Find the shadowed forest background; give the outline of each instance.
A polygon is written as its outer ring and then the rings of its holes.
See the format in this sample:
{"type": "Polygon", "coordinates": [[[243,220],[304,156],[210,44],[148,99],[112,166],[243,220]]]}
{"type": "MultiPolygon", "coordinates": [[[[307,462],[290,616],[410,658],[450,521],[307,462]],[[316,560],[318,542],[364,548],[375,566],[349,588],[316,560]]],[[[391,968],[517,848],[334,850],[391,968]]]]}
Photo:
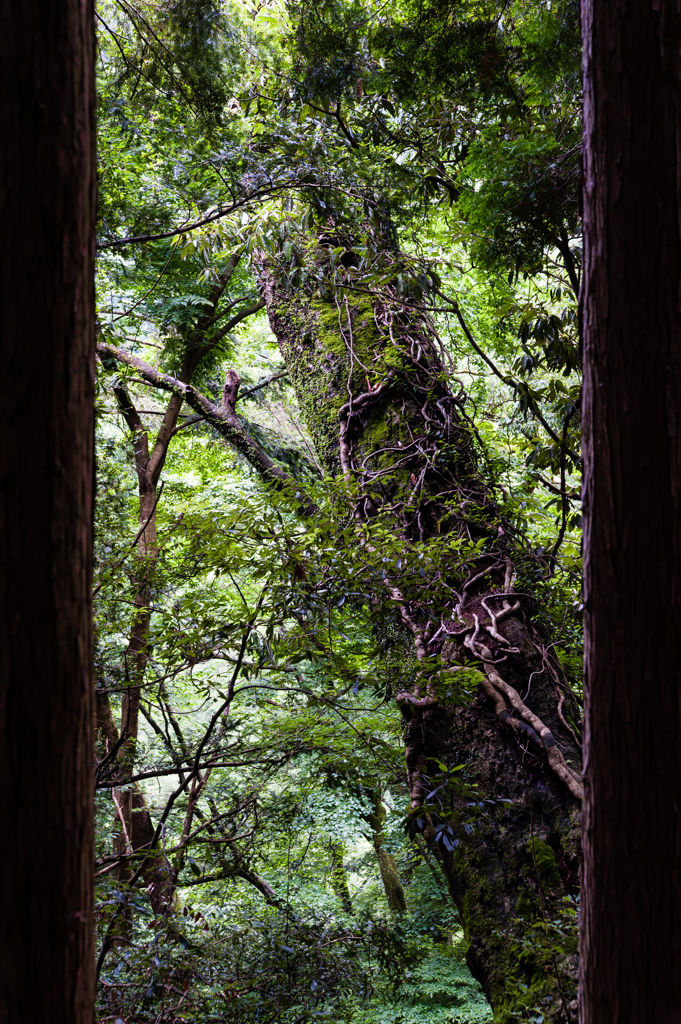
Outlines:
{"type": "Polygon", "coordinates": [[[574,2],[251,2],[104,0],[97,5],[98,153],[97,369],[95,602],[98,1021],[407,1024],[576,1021],[577,931],[581,772],[580,351],[576,305],[581,273],[580,180],[581,123],[579,5],[574,2]]]}

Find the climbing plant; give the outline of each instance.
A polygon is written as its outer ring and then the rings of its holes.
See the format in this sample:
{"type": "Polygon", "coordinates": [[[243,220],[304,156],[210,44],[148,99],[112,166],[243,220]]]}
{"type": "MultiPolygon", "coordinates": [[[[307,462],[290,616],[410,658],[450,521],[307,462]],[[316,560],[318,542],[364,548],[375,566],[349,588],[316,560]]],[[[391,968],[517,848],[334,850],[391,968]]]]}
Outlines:
{"type": "Polygon", "coordinates": [[[97,657],[98,964],[101,1020],[347,1020],[458,1021],[497,1020],[575,1020],[575,991],[580,727],[579,346],[575,308],[579,283],[577,27],[574,5],[404,4],[388,12],[358,4],[130,4],[100,3],[100,203],[98,356],[97,657]]]}

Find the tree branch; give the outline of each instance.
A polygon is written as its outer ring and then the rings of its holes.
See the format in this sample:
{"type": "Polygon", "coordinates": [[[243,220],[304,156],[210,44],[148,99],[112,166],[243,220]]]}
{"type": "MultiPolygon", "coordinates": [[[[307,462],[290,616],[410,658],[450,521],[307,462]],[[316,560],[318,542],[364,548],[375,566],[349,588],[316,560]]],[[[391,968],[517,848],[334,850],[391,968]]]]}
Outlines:
{"type": "Polygon", "coordinates": [[[217,333],[210,338],[210,348],[216,344],[237,325],[249,316],[253,315],[265,306],[265,299],[261,300],[232,317],[217,333]]]}
{"type": "Polygon", "coordinates": [[[284,370],[268,377],[252,387],[241,392],[237,400],[243,400],[260,390],[266,387],[271,383],[284,378],[288,376],[288,370],[284,370]]]}
{"type": "Polygon", "coordinates": [[[278,467],[262,448],[246,431],[228,403],[219,407],[214,404],[194,387],[156,369],[137,357],[109,343],[98,342],[97,351],[100,355],[112,357],[135,370],[147,382],[157,388],[171,393],[184,401],[222,434],[229,442],[261,475],[280,486],[288,486],[297,491],[304,508],[310,514],[314,507],[308,498],[302,495],[294,478],[278,467]]]}
{"type": "MultiPolygon", "coordinates": [[[[502,373],[475,340],[463,317],[458,303],[438,290],[437,294],[443,299],[450,304],[471,346],[486,363],[492,371],[503,383],[517,391],[520,383],[513,378],[502,373]]],[[[530,411],[538,420],[555,443],[563,450],[563,443],[544,418],[534,402],[530,407],[530,411]]],[[[580,456],[569,448],[565,446],[565,450],[576,465],[581,461],[580,456]]]]}
{"type": "Polygon", "coordinates": [[[288,190],[319,189],[330,189],[354,199],[358,199],[370,206],[376,206],[375,200],[358,192],[354,192],[350,189],[345,189],[332,183],[309,182],[284,182],[272,185],[255,191],[237,200],[230,206],[198,219],[189,224],[169,231],[129,237],[98,243],[97,250],[103,250],[132,244],[165,239],[189,232],[197,228],[225,217],[253,201],[263,201],[288,190]]]}

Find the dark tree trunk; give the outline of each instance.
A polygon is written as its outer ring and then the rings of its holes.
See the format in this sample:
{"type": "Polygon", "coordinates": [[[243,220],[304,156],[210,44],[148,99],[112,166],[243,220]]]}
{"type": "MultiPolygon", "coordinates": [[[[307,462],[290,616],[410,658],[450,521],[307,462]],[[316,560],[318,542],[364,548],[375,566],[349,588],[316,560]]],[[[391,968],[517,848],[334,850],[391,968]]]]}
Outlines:
{"type": "Polygon", "coordinates": [[[584,384],[586,607],[586,737],[581,993],[582,1024],[681,1021],[681,227],[681,63],[681,10],[678,3],[647,0],[629,4],[583,0],[585,113],[584,162],[585,267],[583,305],[585,380],[584,384]]]}
{"type": "Polygon", "coordinates": [[[452,392],[438,352],[417,314],[391,299],[372,305],[367,299],[329,303],[280,292],[274,271],[262,272],[270,318],[317,450],[329,471],[346,478],[360,539],[364,522],[382,516],[387,529],[402,539],[404,567],[386,566],[386,600],[393,606],[424,670],[414,672],[411,690],[394,694],[405,719],[406,758],[413,819],[429,842],[436,838],[437,816],[422,810],[441,762],[450,767],[464,763],[487,809],[477,817],[475,833],[465,828],[469,799],[453,786],[445,790],[451,831],[434,848],[469,942],[468,965],[483,985],[500,1021],[517,1021],[535,1007],[547,1021],[576,1021],[576,940],[565,942],[554,926],[567,896],[576,894],[579,862],[580,751],[573,727],[577,718],[574,700],[546,639],[532,623],[531,603],[515,590],[515,574],[533,557],[514,546],[478,467],[473,433],[465,415],[465,396],[452,392]],[[424,577],[414,569],[419,551],[436,537],[485,542],[464,565],[454,545],[439,563],[419,562],[424,577]],[[480,666],[479,692],[466,707],[447,700],[447,689],[464,662],[480,666]],[[438,653],[446,667],[429,675],[428,658],[438,653]]]}
{"type": "Polygon", "coordinates": [[[91,653],[91,523],[93,484],[94,256],[95,177],[94,158],[94,43],[92,7],[83,0],[5,0],[0,13],[0,409],[0,815],[2,826],[2,872],[0,908],[0,1020],[9,1024],[92,1024],[94,999],[93,896],[93,717],[91,653]]]}

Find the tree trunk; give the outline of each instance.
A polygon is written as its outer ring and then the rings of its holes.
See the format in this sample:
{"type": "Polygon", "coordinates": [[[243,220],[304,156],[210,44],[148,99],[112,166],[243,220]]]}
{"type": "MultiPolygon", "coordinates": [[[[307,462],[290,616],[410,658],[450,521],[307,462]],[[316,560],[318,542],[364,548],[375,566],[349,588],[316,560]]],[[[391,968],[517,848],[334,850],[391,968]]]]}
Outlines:
{"type": "MultiPolygon", "coordinates": [[[[175,395],[170,401],[150,459],[148,436],[139,415],[123,385],[117,384],[114,389],[122,413],[132,434],[139,495],[139,526],[136,555],[134,617],[124,663],[126,682],[121,704],[121,741],[117,753],[118,772],[122,786],[115,787],[112,792],[116,815],[115,851],[123,855],[150,849],[155,830],[143,791],[138,785],[130,786],[129,780],[134,771],[138,740],[140,707],[147,663],[150,655],[151,589],[158,553],[156,510],[158,498],[157,483],[182,403],[175,395]]],[[[155,915],[167,914],[172,903],[173,889],[169,871],[162,854],[153,854],[147,861],[143,876],[155,915]]],[[[130,878],[133,870],[132,863],[126,860],[116,868],[116,877],[123,882],[130,878]]],[[[108,706],[108,695],[98,696],[99,702],[108,706]]],[[[100,712],[97,724],[104,718],[100,712]]]]}
{"type": "Polygon", "coordinates": [[[385,568],[385,598],[394,608],[423,668],[410,691],[395,694],[403,713],[413,829],[433,840],[469,943],[468,962],[502,1021],[516,1021],[531,1008],[540,1009],[546,1020],[576,1021],[576,941],[562,938],[554,924],[565,907],[564,898],[577,893],[579,854],[580,749],[574,733],[577,712],[570,688],[531,616],[532,602],[514,590],[515,570],[527,568],[532,555],[514,547],[477,465],[474,437],[465,413],[465,396],[453,393],[436,347],[415,312],[388,295],[381,303],[358,299],[328,302],[283,293],[272,270],[262,272],[269,315],[316,449],[329,471],[346,479],[360,538],[367,536],[362,523],[380,516],[403,544],[403,558],[385,568]],[[441,770],[438,761],[450,767],[466,763],[469,781],[477,784],[479,811],[470,828],[470,797],[462,787],[445,785],[443,815],[427,799],[441,770]],[[424,544],[438,537],[460,542],[480,541],[483,546],[462,561],[459,546],[442,555],[442,563],[416,562],[424,544]],[[468,703],[446,699],[463,664],[479,664],[480,692],[468,703]],[[430,672],[428,659],[438,653],[445,668],[430,672]],[[435,601],[436,621],[426,605],[435,601]]]}
{"type": "Polygon", "coordinates": [[[0,706],[0,819],[3,823],[0,934],[0,1019],[7,1024],[92,1024],[94,998],[93,893],[93,724],[91,606],[94,368],[94,40],[92,7],[78,0],[39,4],[31,0],[6,0],[0,14],[0,133],[3,140],[0,176],[0,326],[2,369],[0,380],[0,706]]]}
{"type": "Polygon", "coordinates": [[[372,810],[365,816],[372,830],[372,841],[377,857],[380,872],[389,909],[392,914],[400,914],[406,911],[406,903],[403,885],[400,879],[394,857],[385,848],[384,826],[386,818],[386,811],[379,792],[374,792],[373,797],[374,804],[372,810]]]}
{"type": "Polygon", "coordinates": [[[585,267],[583,305],[585,380],[584,384],[586,611],[585,708],[585,790],[581,992],[582,1024],[681,1021],[681,539],[681,307],[681,213],[680,182],[681,13],[678,3],[611,4],[601,0],[584,0],[582,6],[584,46],[585,267]]]}
{"type": "Polygon", "coordinates": [[[331,886],[342,906],[345,913],[351,915],[353,911],[352,901],[348,885],[344,861],[344,848],[342,843],[336,840],[330,840],[329,847],[331,856],[330,875],[331,886]]]}

